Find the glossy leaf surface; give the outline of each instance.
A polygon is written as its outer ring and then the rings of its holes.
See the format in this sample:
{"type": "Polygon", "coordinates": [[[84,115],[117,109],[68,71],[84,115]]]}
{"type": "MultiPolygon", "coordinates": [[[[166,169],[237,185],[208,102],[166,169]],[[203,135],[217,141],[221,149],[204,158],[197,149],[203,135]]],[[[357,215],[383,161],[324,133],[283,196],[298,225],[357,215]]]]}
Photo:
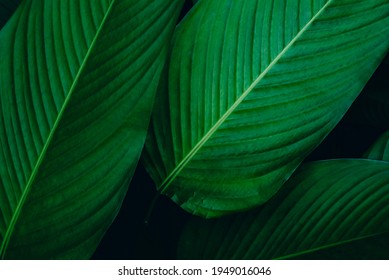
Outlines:
{"type": "Polygon", "coordinates": [[[361,259],[388,258],[389,214],[389,163],[382,161],[352,159],[323,161],[305,164],[299,168],[278,194],[268,203],[254,211],[216,220],[193,219],[184,230],[179,247],[178,257],[188,259],[338,259],[361,259]]]}
{"type": "Polygon", "coordinates": [[[30,0],[22,2],[15,14],[0,32],[0,257],[5,258],[89,258],[118,211],[142,149],[156,89],[167,51],[169,42],[183,1],[86,0],[82,1],[71,0],[57,1],[30,0]]]}
{"type": "Polygon", "coordinates": [[[254,0],[240,1],[226,0],[212,1],[198,2],[177,29],[172,49],[169,70],[159,90],[143,157],[143,161],[161,193],[170,197],[184,209],[194,214],[206,217],[215,217],[254,207],[265,202],[274,195],[302,161],[325,137],[342,117],[381,61],[389,47],[389,3],[385,0],[328,0],[264,1],[254,0]]]}

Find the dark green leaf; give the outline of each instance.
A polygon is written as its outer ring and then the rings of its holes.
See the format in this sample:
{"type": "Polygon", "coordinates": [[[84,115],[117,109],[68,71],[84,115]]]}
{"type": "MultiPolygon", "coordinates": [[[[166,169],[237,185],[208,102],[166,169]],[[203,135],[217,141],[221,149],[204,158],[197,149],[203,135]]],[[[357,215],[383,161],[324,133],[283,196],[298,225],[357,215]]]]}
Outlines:
{"type": "Polygon", "coordinates": [[[171,55],[169,74],[169,81],[161,84],[154,111],[143,160],[159,191],[170,197],[184,209],[194,214],[206,217],[214,217],[254,207],[265,202],[274,195],[302,161],[325,137],[338,122],[362,89],[388,50],[389,42],[389,2],[385,0],[332,0],[270,1],[250,0],[245,1],[219,0],[221,1],[199,1],[177,29],[171,55]]]}
{"type": "Polygon", "coordinates": [[[379,246],[380,243],[389,244],[389,163],[384,161],[364,160],[333,160],[310,163],[301,166],[286,184],[284,188],[267,204],[255,211],[217,220],[207,220],[195,219],[185,228],[180,242],[178,254],[179,258],[200,259],[257,259],[322,258],[326,259],[351,258],[361,259],[378,258],[389,258],[388,245],[379,246]],[[341,249],[352,248],[353,256],[341,249]]]}
{"type": "Polygon", "coordinates": [[[289,259],[322,260],[335,260],[379,260],[389,260],[389,233],[384,233],[373,236],[355,240],[341,244],[332,247],[324,248],[303,254],[302,255],[290,256],[289,259]]]}
{"type": "Polygon", "coordinates": [[[369,159],[389,161],[389,131],[388,131],[383,134],[377,140],[368,150],[365,154],[364,157],[369,159]]]}
{"type": "Polygon", "coordinates": [[[15,14],[0,33],[0,247],[0,257],[5,258],[89,258],[120,208],[143,145],[154,96],[167,51],[168,42],[173,30],[183,1],[111,0],[67,0],[55,1],[31,0],[22,2],[15,14]]]}

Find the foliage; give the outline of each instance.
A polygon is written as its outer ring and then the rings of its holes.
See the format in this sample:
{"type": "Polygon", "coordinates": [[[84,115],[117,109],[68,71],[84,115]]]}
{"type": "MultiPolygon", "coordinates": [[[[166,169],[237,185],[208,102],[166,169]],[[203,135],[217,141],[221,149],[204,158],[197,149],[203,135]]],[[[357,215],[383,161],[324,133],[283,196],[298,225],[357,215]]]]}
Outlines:
{"type": "Polygon", "coordinates": [[[387,85],[389,39],[389,2],[385,0],[294,0],[290,1],[178,0],[93,0],[77,1],[17,0],[0,2],[0,240],[0,257],[5,258],[42,259],[127,258],[203,258],[258,259],[262,258],[357,259],[388,258],[389,218],[389,166],[387,162],[387,85]]]}
{"type": "Polygon", "coordinates": [[[1,173],[0,204],[1,215],[0,226],[0,256],[10,258],[89,258],[118,211],[137,163],[146,134],[147,126],[160,73],[163,67],[170,37],[181,6],[180,2],[155,1],[151,4],[146,1],[22,1],[14,15],[0,33],[1,137],[0,169],[1,173]]]}

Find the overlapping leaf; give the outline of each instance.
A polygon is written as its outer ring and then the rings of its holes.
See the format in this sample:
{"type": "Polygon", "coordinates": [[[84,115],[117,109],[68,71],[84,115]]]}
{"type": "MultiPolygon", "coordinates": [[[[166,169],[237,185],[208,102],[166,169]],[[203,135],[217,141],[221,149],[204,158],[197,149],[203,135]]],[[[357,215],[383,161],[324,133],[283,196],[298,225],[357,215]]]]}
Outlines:
{"type": "Polygon", "coordinates": [[[1,258],[87,258],[91,255],[119,209],[142,148],[155,92],[167,51],[168,43],[183,1],[87,0],[83,1],[69,0],[58,1],[30,0],[22,3],[14,15],[0,33],[0,252],[1,258]]]}
{"type": "Polygon", "coordinates": [[[178,254],[179,258],[192,259],[284,259],[295,258],[306,259],[310,258],[321,259],[363,259],[388,258],[389,218],[389,163],[382,161],[350,159],[351,160],[333,160],[310,163],[301,166],[286,184],[284,188],[267,204],[255,211],[217,220],[207,220],[195,219],[185,228],[180,242],[178,254]]]}
{"type": "Polygon", "coordinates": [[[143,160],[161,193],[169,196],[189,212],[206,217],[213,217],[250,208],[263,203],[273,196],[301,162],[323,139],[337,123],[357,96],[382,59],[389,47],[389,3],[385,0],[319,0],[269,1],[253,0],[241,1],[225,0],[211,1],[198,2],[177,29],[171,55],[168,82],[161,84],[154,111],[143,160]]]}

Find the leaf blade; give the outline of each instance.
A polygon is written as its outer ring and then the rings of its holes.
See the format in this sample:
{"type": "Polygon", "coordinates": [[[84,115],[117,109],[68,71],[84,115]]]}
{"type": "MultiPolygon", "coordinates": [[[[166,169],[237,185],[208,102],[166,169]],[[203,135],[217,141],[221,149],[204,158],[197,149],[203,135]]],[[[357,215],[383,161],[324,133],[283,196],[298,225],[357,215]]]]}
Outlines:
{"type": "Polygon", "coordinates": [[[221,2],[200,1],[177,29],[171,53],[168,85],[161,86],[161,94],[157,99],[143,161],[159,190],[189,212],[206,217],[215,217],[251,208],[268,200],[290,176],[300,163],[327,135],[345,113],[379,63],[389,46],[383,35],[374,31],[380,29],[387,34],[388,6],[384,1],[367,1],[359,2],[336,0],[332,1],[301,1],[299,8],[292,3],[283,3],[279,9],[274,9],[274,2],[248,1],[237,3],[225,0],[221,2]],[[344,77],[354,77],[352,82],[344,77]]]}
{"type": "Polygon", "coordinates": [[[2,157],[0,195],[2,216],[0,220],[1,256],[9,258],[89,258],[118,211],[137,163],[143,143],[156,88],[166,55],[168,42],[183,2],[149,1],[72,1],[24,1],[10,22],[0,33],[0,68],[12,70],[1,71],[1,139],[2,157]]]}
{"type": "MultiPolygon", "coordinates": [[[[204,221],[199,219],[191,221],[184,231],[180,242],[178,254],[179,258],[232,259],[282,259],[306,257],[313,253],[320,258],[322,252],[330,251],[343,246],[350,248],[359,242],[365,242],[372,237],[382,234],[386,236],[389,230],[387,217],[388,183],[387,162],[367,160],[331,160],[305,164],[294,174],[281,191],[268,203],[261,208],[251,212],[217,220],[204,221]]],[[[370,258],[360,253],[355,258],[370,258]]]]}

